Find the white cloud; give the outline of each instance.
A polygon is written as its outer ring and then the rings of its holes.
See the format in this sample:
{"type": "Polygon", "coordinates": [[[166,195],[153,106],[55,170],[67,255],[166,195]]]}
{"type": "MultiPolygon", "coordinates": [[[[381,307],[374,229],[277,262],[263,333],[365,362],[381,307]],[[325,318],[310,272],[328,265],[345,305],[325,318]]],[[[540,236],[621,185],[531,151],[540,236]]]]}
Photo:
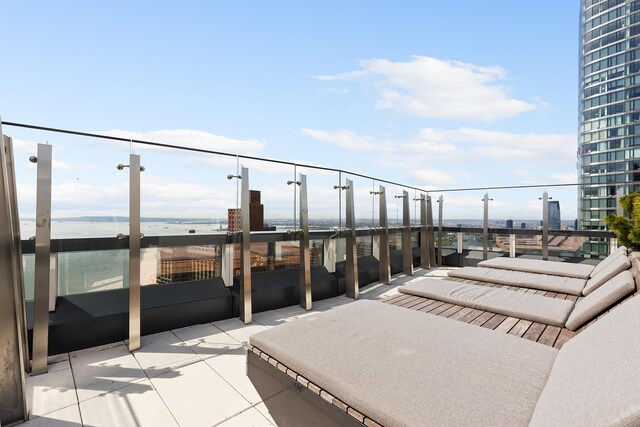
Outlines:
{"type": "Polygon", "coordinates": [[[308,128],[304,128],[299,131],[303,135],[308,136],[319,141],[328,142],[350,151],[372,151],[377,148],[373,138],[356,134],[350,131],[344,129],[334,132],[308,128]]]}
{"type": "MultiPolygon", "coordinates": [[[[229,153],[251,155],[258,155],[266,146],[265,142],[255,139],[241,139],[231,138],[202,131],[189,129],[161,130],[141,132],[114,129],[112,130],[95,132],[99,134],[131,139],[168,144],[182,147],[199,149],[229,153]]],[[[151,146],[143,146],[147,149],[151,149],[151,146]]]]}
{"type": "Polygon", "coordinates": [[[425,185],[418,185],[418,187],[428,189],[427,187],[435,188],[434,186],[442,187],[445,186],[449,186],[461,180],[466,180],[470,178],[470,174],[466,171],[458,170],[448,170],[429,168],[424,168],[417,170],[413,170],[408,173],[410,177],[420,183],[425,185]]]}
{"type": "Polygon", "coordinates": [[[356,81],[371,85],[378,92],[377,108],[394,110],[401,113],[419,117],[490,122],[505,118],[509,118],[547,104],[542,101],[528,102],[514,98],[502,83],[508,79],[508,73],[504,68],[496,66],[489,67],[456,61],[446,60],[423,56],[415,56],[406,62],[393,62],[386,59],[375,59],[360,61],[361,70],[338,74],[312,77],[322,81],[356,81]]]}

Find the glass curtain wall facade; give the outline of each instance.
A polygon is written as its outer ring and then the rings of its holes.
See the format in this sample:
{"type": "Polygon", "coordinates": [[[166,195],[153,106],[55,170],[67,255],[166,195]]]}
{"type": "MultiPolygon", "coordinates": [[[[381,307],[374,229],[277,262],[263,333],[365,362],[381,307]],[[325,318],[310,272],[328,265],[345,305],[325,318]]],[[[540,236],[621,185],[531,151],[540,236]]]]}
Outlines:
{"type": "MultiPolygon", "coordinates": [[[[593,230],[605,229],[604,219],[607,214],[616,212],[616,196],[640,190],[640,50],[640,0],[581,0],[580,51],[580,137],[578,151],[578,171],[581,185],[578,196],[578,216],[580,229],[593,230]]],[[[582,248],[593,255],[605,254],[608,250],[606,242],[591,241],[582,248]]]]}

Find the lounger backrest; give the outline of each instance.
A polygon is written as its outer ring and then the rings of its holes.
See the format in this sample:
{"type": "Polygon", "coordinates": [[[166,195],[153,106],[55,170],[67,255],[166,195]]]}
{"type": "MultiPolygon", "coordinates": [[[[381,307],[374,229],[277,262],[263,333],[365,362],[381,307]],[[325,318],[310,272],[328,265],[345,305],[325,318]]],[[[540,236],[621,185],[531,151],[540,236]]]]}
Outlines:
{"type": "Polygon", "coordinates": [[[627,256],[627,248],[624,246],[620,246],[608,256],[595,266],[591,273],[590,272],[590,277],[594,277],[597,274],[612,261],[619,256],[627,256]]]}
{"type": "Polygon", "coordinates": [[[594,317],[629,294],[635,291],[636,287],[631,271],[625,270],[606,282],[601,286],[577,303],[566,322],[566,328],[572,330],[576,330],[585,323],[589,321],[594,317]]]}
{"type": "Polygon", "coordinates": [[[548,380],[538,401],[531,420],[530,426],[563,426],[640,425],[640,332],[640,299],[635,297],[613,309],[604,317],[564,344],[555,360],[548,380]]]}
{"type": "Polygon", "coordinates": [[[621,272],[629,268],[631,264],[627,256],[617,256],[611,261],[595,275],[588,280],[582,292],[585,297],[609,280],[621,272]]]}

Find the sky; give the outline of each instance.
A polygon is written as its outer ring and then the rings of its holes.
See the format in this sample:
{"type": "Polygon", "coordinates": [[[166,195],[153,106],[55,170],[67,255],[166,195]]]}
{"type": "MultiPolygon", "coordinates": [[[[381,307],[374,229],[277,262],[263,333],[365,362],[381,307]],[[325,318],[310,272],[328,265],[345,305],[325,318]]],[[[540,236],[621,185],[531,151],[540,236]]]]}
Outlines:
{"type": "MultiPolygon", "coordinates": [[[[0,88],[0,115],[3,120],[114,135],[335,168],[417,187],[438,198],[440,189],[577,182],[576,163],[578,116],[579,1],[460,0],[456,2],[428,1],[350,1],[296,2],[274,1],[6,2],[2,4],[0,88]]],[[[27,161],[39,142],[54,145],[53,214],[58,217],[86,214],[127,215],[127,174],[114,169],[132,151],[140,155],[146,169],[142,178],[142,216],[226,217],[226,208],[237,205],[236,182],[225,179],[238,168],[236,159],[157,149],[6,127],[2,131],[14,138],[21,210],[28,216],[35,208],[35,166],[27,161]]],[[[241,160],[250,170],[250,187],[261,190],[267,218],[294,216],[294,188],[285,183],[294,176],[293,167],[241,160]]],[[[308,175],[310,219],[344,216],[344,204],[332,186],[348,176],[297,167],[308,175]]],[[[535,219],[541,216],[540,189],[491,191],[491,218],[535,219]]],[[[444,218],[481,218],[483,191],[444,193],[444,218]]],[[[354,177],[357,217],[377,219],[377,197],[369,194],[380,182],[354,177]]],[[[576,217],[576,188],[548,189],[550,195],[560,202],[564,220],[576,217]]],[[[401,187],[386,185],[390,219],[399,213],[401,187]]],[[[421,194],[411,189],[412,199],[421,194]]]]}

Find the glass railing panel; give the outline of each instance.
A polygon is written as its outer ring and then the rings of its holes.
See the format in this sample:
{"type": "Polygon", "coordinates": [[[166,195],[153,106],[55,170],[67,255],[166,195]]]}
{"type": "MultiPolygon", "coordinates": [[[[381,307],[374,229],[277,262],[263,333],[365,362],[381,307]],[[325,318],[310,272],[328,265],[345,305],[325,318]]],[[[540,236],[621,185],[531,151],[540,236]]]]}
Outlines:
{"type": "Polygon", "coordinates": [[[221,245],[192,245],[186,246],[151,248],[142,249],[141,262],[141,285],[147,285],[157,283],[172,283],[212,279],[221,276],[222,260],[221,245]]]}
{"type": "Polygon", "coordinates": [[[32,301],[34,298],[34,284],[35,262],[35,258],[34,254],[26,254],[22,255],[24,280],[25,296],[26,301],[32,301]]]}
{"type": "Polygon", "coordinates": [[[58,253],[58,291],[60,296],[121,289],[128,287],[128,250],[106,250],[102,251],[86,251],[58,253]]]}
{"type": "MultiPolygon", "coordinates": [[[[237,180],[227,180],[227,174],[236,174],[236,157],[219,156],[170,148],[158,147],[134,144],[135,153],[140,155],[141,165],[146,169],[141,174],[141,231],[146,236],[158,236],[226,233],[228,226],[229,210],[238,206],[237,180]]],[[[201,143],[196,139],[182,144],[198,147],[201,143]]],[[[167,142],[181,143],[179,139],[173,141],[170,137],[167,142]]]]}
{"type": "Polygon", "coordinates": [[[372,236],[357,236],[356,239],[356,252],[358,257],[365,257],[373,255],[373,240],[372,236]]]}
{"type": "Polygon", "coordinates": [[[324,266],[324,241],[319,239],[310,239],[310,263],[311,267],[320,266],[324,266]]]}
{"type": "Polygon", "coordinates": [[[296,168],[292,165],[249,159],[240,158],[240,165],[249,168],[251,227],[252,231],[284,231],[295,230],[299,228],[299,186],[295,184],[298,180],[296,168]]]}
{"type": "Polygon", "coordinates": [[[452,249],[457,250],[457,245],[458,233],[447,232],[443,232],[442,239],[442,245],[443,249],[452,249]]]}
{"type": "Polygon", "coordinates": [[[418,247],[419,245],[419,232],[412,232],[410,236],[411,236],[411,247],[418,247]]]}
{"type": "Polygon", "coordinates": [[[390,251],[393,251],[402,250],[402,236],[401,232],[397,231],[399,232],[393,232],[389,234],[389,243],[390,251]]]}
{"type": "MultiPolygon", "coordinates": [[[[377,226],[377,221],[376,202],[375,197],[371,193],[375,188],[372,180],[356,176],[346,174],[342,174],[342,185],[345,185],[345,180],[350,179],[354,188],[350,189],[353,193],[355,225],[357,229],[368,228],[377,226]]],[[[347,213],[346,208],[348,191],[342,189],[341,194],[342,200],[343,226],[347,227],[346,217],[347,213]]]]}
{"type": "Polygon", "coordinates": [[[334,186],[339,185],[339,175],[337,172],[312,168],[296,166],[296,174],[302,173],[306,175],[307,183],[307,200],[309,223],[310,230],[333,230],[338,228],[341,223],[344,228],[345,217],[344,214],[345,205],[340,200],[341,193],[338,189],[334,189],[334,186]]]}

